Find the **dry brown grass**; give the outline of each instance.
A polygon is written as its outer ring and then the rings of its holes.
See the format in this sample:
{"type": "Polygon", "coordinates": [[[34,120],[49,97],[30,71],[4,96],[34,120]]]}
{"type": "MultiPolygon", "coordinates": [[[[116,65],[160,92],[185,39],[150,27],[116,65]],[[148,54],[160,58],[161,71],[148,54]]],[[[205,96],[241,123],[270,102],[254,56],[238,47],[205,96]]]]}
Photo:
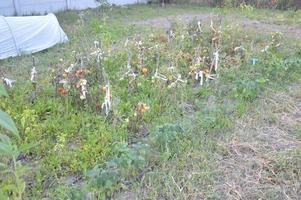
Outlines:
{"type": "Polygon", "coordinates": [[[222,180],[218,185],[219,191],[228,199],[298,199],[301,195],[300,179],[301,173],[301,140],[297,138],[296,133],[298,125],[301,121],[301,83],[290,86],[287,92],[277,93],[268,98],[261,99],[258,107],[252,113],[239,121],[236,126],[233,136],[228,142],[224,144],[228,149],[228,155],[221,158],[218,163],[223,176],[222,180]]]}

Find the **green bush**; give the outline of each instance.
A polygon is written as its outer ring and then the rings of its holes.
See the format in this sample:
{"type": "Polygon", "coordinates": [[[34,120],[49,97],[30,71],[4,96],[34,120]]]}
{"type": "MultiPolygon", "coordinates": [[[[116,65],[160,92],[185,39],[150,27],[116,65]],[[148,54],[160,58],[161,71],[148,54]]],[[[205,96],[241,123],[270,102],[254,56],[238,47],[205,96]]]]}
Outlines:
{"type": "Polygon", "coordinates": [[[204,5],[215,6],[222,6],[237,7],[241,5],[242,4],[251,5],[258,8],[273,8],[282,9],[297,8],[301,8],[301,2],[298,0],[187,0],[174,0],[171,2],[176,3],[191,3],[204,5]]]}

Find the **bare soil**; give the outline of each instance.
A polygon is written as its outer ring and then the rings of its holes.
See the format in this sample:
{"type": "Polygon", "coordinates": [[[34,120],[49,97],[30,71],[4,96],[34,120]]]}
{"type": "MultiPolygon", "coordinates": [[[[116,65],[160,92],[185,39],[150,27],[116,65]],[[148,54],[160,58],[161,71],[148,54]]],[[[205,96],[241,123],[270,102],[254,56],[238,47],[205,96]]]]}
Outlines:
{"type": "MultiPolygon", "coordinates": [[[[226,20],[236,21],[242,28],[249,28],[257,31],[269,33],[270,32],[280,32],[287,36],[298,39],[301,39],[301,28],[296,26],[286,25],[275,24],[268,21],[260,21],[247,18],[232,14],[232,15],[219,16],[223,19],[226,20]]],[[[197,14],[187,13],[189,14],[174,15],[149,19],[146,20],[133,22],[133,24],[140,25],[145,25],[154,27],[158,27],[166,29],[170,28],[173,22],[179,20],[183,22],[189,22],[195,19],[199,20],[204,23],[208,22],[212,19],[220,17],[216,14],[212,13],[201,13],[197,14]]]]}

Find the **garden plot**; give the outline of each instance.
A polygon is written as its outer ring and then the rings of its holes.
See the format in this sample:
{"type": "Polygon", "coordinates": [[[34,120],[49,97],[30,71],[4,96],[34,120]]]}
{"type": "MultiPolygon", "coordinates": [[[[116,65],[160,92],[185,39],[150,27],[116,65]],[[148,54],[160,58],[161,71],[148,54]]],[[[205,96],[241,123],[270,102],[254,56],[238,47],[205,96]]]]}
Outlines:
{"type": "MultiPolygon", "coordinates": [[[[126,27],[122,29],[108,18],[92,19],[82,13],[79,17],[73,15],[75,25],[66,30],[78,31],[69,37],[82,45],[72,43],[67,46],[56,47],[52,52],[45,52],[30,58],[31,64],[27,67],[28,72],[19,77],[8,67],[1,68],[1,77],[10,97],[0,102],[1,108],[11,115],[15,121],[20,133],[20,139],[15,139],[13,144],[19,147],[30,144],[30,147],[13,157],[22,166],[27,166],[29,170],[16,175],[18,181],[10,176],[10,172],[1,174],[2,194],[16,197],[33,198],[96,198],[114,198],[124,191],[141,191],[136,198],[173,199],[219,197],[218,188],[214,186],[219,171],[213,166],[218,155],[226,153],[226,149],[221,143],[232,126],[232,122],[246,114],[248,110],[268,88],[284,85],[300,77],[300,49],[296,44],[292,45],[281,33],[276,32],[266,35],[255,35],[250,32],[239,31],[237,25],[213,17],[206,20],[195,20],[184,22],[175,22],[166,30],[159,29],[145,30],[138,32],[126,27]]],[[[11,167],[11,157],[4,155],[1,161],[7,169],[11,167]]],[[[6,63],[15,64],[16,60],[11,60],[6,63]]]]}

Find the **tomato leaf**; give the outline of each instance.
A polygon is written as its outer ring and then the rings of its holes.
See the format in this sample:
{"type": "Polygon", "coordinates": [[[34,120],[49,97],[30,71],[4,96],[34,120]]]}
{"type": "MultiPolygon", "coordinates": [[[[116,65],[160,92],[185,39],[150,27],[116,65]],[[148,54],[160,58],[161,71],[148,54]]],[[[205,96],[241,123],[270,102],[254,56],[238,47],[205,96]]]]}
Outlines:
{"type": "Polygon", "coordinates": [[[7,91],[6,90],[3,84],[0,84],[0,96],[3,96],[8,97],[7,91]]]}
{"type": "Polygon", "coordinates": [[[15,136],[18,138],[20,138],[19,133],[15,125],[15,124],[9,115],[1,110],[0,111],[0,126],[1,126],[11,132],[15,136]]]}

